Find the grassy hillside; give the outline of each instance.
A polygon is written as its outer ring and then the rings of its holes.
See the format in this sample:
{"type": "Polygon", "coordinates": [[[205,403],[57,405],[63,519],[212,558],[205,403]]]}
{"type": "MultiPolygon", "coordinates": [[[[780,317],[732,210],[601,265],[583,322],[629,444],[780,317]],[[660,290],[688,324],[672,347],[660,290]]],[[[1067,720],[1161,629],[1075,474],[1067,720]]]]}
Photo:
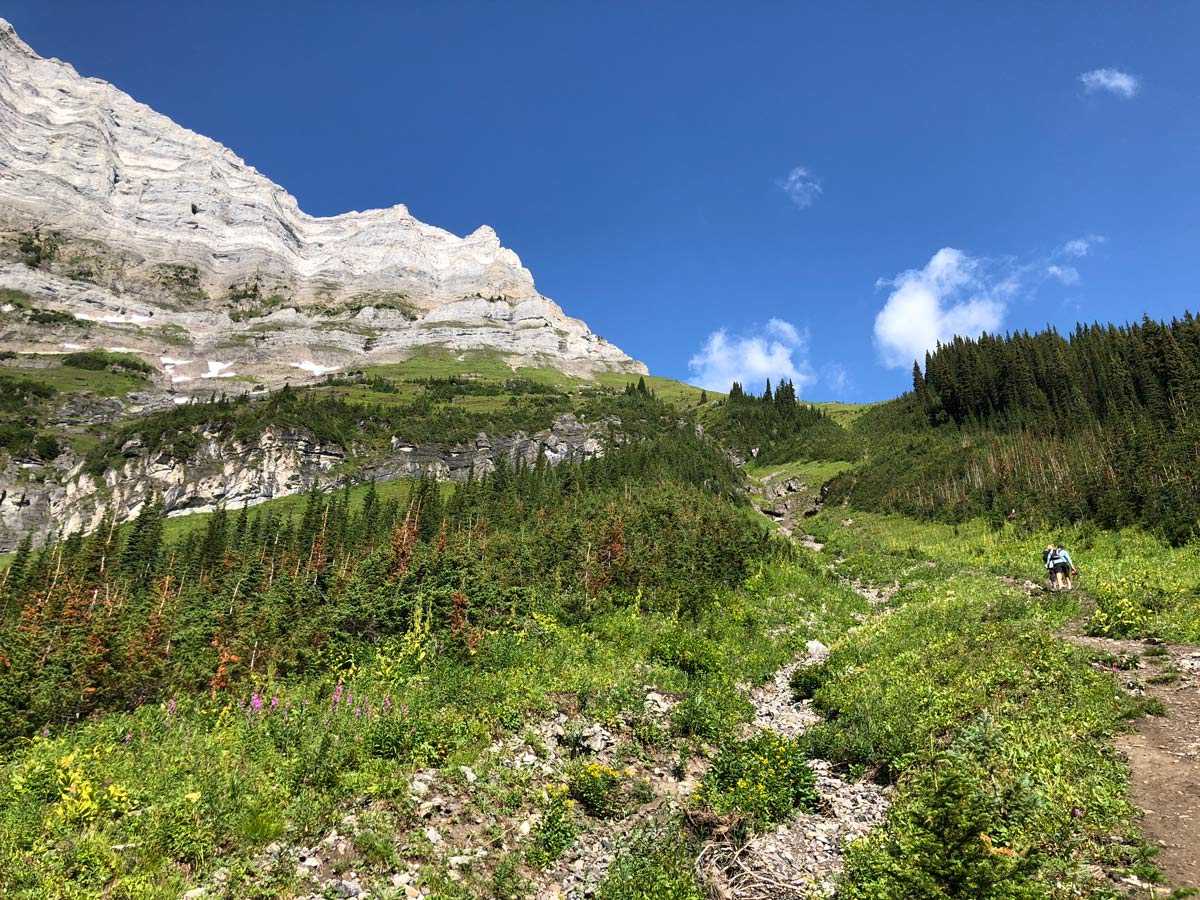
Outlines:
{"type": "Polygon", "coordinates": [[[0,885],[12,896],[171,898],[202,884],[207,896],[281,898],[364,889],[379,897],[508,898],[549,890],[570,872],[599,867],[594,894],[604,900],[702,900],[712,888],[695,858],[752,857],[755,835],[815,834],[831,823],[810,759],[844,786],[887,784],[892,804],[885,821],[847,851],[837,896],[851,900],[1113,899],[1161,877],[1138,827],[1115,737],[1165,707],[1125,688],[1130,661],[1078,648],[1059,637],[1074,628],[1104,638],[1200,641],[1200,554],[1177,524],[1157,528],[1151,504],[1107,520],[1103,481],[1088,481],[1085,450],[1114,439],[1103,418],[1070,433],[934,416],[920,393],[865,407],[801,404],[785,382],[768,396],[708,394],[663,379],[611,376],[590,383],[545,369],[512,369],[495,356],[432,354],[263,398],[197,405],[125,425],[98,445],[91,463],[101,469],[126,440],[186,455],[186,435],[202,425],[233,437],[270,425],[297,428],[361,454],[396,434],[420,442],[535,428],[567,410],[592,421],[615,415],[638,439],[593,460],[554,467],[500,464],[488,478],[448,487],[422,479],[279,500],[254,508],[163,521],[151,505],[126,528],[107,527],[16,558],[0,588],[0,885]],[[833,499],[804,525],[823,549],[814,553],[770,534],[747,500],[747,475],[833,483],[833,499]],[[1053,541],[1071,548],[1083,590],[1070,595],[1043,593],[1040,548],[1053,541]],[[819,721],[775,734],[780,707],[762,699],[784,683],[819,721]],[[1049,463],[1059,502],[1039,505],[1034,487],[1049,463]]]}

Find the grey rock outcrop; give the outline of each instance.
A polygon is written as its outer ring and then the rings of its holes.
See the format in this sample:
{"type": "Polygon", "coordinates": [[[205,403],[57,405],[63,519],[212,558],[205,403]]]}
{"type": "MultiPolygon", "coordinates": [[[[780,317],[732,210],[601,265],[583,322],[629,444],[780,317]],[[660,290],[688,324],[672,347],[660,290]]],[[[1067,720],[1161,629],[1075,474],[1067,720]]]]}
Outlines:
{"type": "MultiPolygon", "coordinates": [[[[60,535],[92,530],[109,508],[121,522],[135,517],[152,492],[160,494],[168,517],[210,511],[223,504],[232,509],[290,495],[340,486],[347,478],[338,470],[350,455],[340,447],[322,444],[303,431],[267,429],[250,442],[227,440],[212,431],[197,431],[197,448],[183,461],[165,452],[151,453],[133,441],[121,449],[126,461],[98,477],[83,472],[81,461],[67,471],[46,467],[36,477],[12,464],[0,470],[0,553],[14,549],[25,533],[32,533],[38,546],[50,532],[60,535]]],[[[413,478],[426,474],[443,481],[465,481],[473,471],[477,478],[494,470],[498,458],[534,464],[540,456],[549,464],[601,455],[608,443],[624,439],[614,418],[585,424],[568,412],[554,421],[549,429],[529,435],[488,436],[482,433],[468,445],[415,445],[397,441],[381,456],[358,458],[354,480],[413,478]]]]}
{"type": "Polygon", "coordinates": [[[177,392],[239,376],[266,381],[309,377],[353,365],[401,360],[423,346],[496,351],[513,361],[546,363],[581,376],[611,370],[645,372],[644,368],[537,291],[530,273],[487,225],[462,238],[416,220],[403,205],[318,219],[302,212],[294,198],[222,145],[176,124],[102,80],[82,77],[67,63],[39,56],[0,18],[0,287],[23,292],[40,309],[75,317],[50,326],[0,318],[0,339],[8,349],[53,353],[76,348],[128,348],[161,365],[177,392]]]}

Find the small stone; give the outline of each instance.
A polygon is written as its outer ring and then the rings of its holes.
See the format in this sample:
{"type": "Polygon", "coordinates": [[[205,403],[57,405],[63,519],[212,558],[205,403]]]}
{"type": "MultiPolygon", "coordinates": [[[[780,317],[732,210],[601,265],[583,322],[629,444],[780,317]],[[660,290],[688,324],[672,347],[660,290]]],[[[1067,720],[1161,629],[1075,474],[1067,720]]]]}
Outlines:
{"type": "Polygon", "coordinates": [[[477,779],[477,775],[470,766],[462,765],[459,770],[468,784],[473,784],[477,779]]]}
{"type": "Polygon", "coordinates": [[[350,880],[340,880],[333,885],[333,890],[339,898],[353,898],[358,896],[363,892],[358,883],[350,880]]]}
{"type": "Polygon", "coordinates": [[[312,868],[318,868],[321,864],[320,858],[314,855],[309,855],[304,858],[303,865],[312,868]]]}
{"type": "Polygon", "coordinates": [[[431,826],[426,829],[425,834],[430,843],[437,846],[443,843],[442,838],[436,828],[431,826]]]}
{"type": "Polygon", "coordinates": [[[447,861],[450,866],[455,868],[469,865],[472,857],[464,855],[456,855],[450,857],[447,861]]]}
{"type": "Polygon", "coordinates": [[[187,891],[183,896],[183,900],[196,900],[206,895],[206,890],[203,886],[187,891]]]}

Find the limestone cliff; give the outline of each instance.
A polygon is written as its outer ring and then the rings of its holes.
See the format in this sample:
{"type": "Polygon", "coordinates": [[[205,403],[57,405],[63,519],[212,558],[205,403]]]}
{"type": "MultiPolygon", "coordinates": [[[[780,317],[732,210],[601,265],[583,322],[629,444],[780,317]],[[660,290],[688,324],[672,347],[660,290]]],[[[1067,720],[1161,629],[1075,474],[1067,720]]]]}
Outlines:
{"type": "Polygon", "coordinates": [[[122,347],[165,367],[164,386],[184,394],[214,385],[214,378],[271,381],[404,358],[419,347],[498,351],[514,362],[548,364],[582,376],[605,370],[644,372],[645,368],[538,293],[530,273],[487,225],[462,238],[414,219],[404,206],[318,218],[303,214],[294,198],[221,144],[183,128],[102,80],[82,77],[67,63],[39,56],[0,18],[0,287],[21,292],[38,309],[68,314],[49,326],[10,317],[0,320],[0,340],[6,349],[41,352],[122,347]]]}
{"type": "Polygon", "coordinates": [[[616,419],[584,423],[569,413],[559,416],[546,431],[497,437],[480,433],[473,442],[460,445],[412,445],[394,439],[388,450],[355,460],[353,478],[343,468],[352,454],[339,447],[321,444],[305,431],[267,428],[251,442],[228,441],[212,431],[198,430],[196,450],[185,459],[176,459],[166,452],[150,453],[136,440],[121,448],[125,463],[98,477],[83,472],[82,462],[66,459],[58,469],[46,467],[36,478],[12,464],[0,469],[0,553],[14,549],[27,532],[38,546],[48,536],[92,531],[108,508],[120,522],[134,517],[151,493],[160,494],[167,516],[210,511],[221,503],[233,509],[318,488],[327,490],[349,482],[421,477],[422,473],[443,481],[465,481],[472,471],[478,477],[493,471],[497,458],[534,464],[540,456],[548,464],[600,455],[608,443],[624,439],[616,419]]]}

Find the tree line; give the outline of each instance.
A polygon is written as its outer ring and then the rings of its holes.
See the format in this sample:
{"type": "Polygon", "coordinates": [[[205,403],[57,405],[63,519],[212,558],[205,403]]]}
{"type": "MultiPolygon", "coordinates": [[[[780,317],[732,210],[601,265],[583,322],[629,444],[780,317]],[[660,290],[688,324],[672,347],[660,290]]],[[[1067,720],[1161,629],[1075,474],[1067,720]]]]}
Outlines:
{"type": "Polygon", "coordinates": [[[983,514],[999,524],[1009,517],[1035,527],[1087,520],[1109,529],[1138,524],[1177,544],[1191,540],[1200,528],[1200,321],[1189,313],[1168,323],[1147,319],[1132,325],[1080,325],[1066,338],[1052,329],[1034,334],[983,335],[977,339],[956,338],[927,355],[924,367],[914,364],[912,392],[864,413],[852,428],[871,448],[870,460],[834,484],[834,495],[865,506],[954,521],[983,514]]]}

